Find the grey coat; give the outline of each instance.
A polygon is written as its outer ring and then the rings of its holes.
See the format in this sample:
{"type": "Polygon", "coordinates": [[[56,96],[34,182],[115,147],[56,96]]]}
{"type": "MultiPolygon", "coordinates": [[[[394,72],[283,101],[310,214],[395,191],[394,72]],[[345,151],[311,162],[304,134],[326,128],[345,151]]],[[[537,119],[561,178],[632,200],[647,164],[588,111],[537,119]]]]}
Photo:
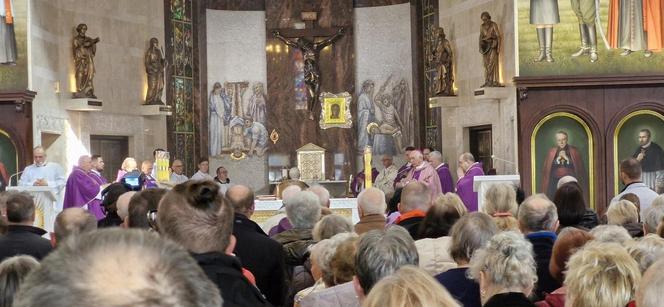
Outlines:
{"type": "Polygon", "coordinates": [[[530,24],[557,24],[560,22],[558,4],[557,0],[530,0],[530,24]]]}

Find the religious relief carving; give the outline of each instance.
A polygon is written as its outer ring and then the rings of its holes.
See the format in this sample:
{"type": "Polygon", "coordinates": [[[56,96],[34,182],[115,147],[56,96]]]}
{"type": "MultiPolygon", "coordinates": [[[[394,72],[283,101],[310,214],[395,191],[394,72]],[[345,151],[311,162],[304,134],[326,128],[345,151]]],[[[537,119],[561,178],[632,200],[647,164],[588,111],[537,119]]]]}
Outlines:
{"type": "Polygon", "coordinates": [[[150,39],[150,46],[146,52],[144,61],[146,70],[148,87],[144,104],[149,105],[163,105],[162,96],[164,88],[164,72],[168,64],[163,55],[163,48],[159,47],[158,39],[154,37],[150,39]]]}
{"type": "Polygon", "coordinates": [[[483,61],[485,72],[485,82],[481,87],[500,87],[502,86],[499,81],[499,55],[502,39],[500,31],[497,24],[491,20],[491,15],[487,12],[482,12],[481,17],[483,22],[480,28],[479,45],[479,50],[483,57],[483,61]]]}
{"type": "Polygon", "coordinates": [[[413,118],[412,105],[408,81],[404,78],[394,84],[390,93],[385,90],[391,85],[393,76],[389,76],[374,96],[375,81],[369,79],[362,82],[362,89],[358,99],[358,148],[363,148],[368,145],[373,147],[373,153],[377,155],[388,154],[394,155],[402,152],[403,146],[412,142],[412,127],[413,118]]]}
{"type": "Polygon", "coordinates": [[[74,98],[97,98],[94,94],[93,78],[95,73],[94,58],[96,51],[96,44],[100,41],[99,37],[93,39],[93,38],[86,36],[87,26],[86,24],[79,24],[76,28],[77,34],[73,41],[73,52],[75,67],[76,91],[73,95],[74,98]]]}
{"type": "Polygon", "coordinates": [[[453,69],[454,55],[450,42],[446,38],[446,37],[443,27],[433,27],[432,30],[434,39],[433,40],[432,48],[429,54],[430,58],[430,62],[435,73],[434,76],[432,84],[431,82],[430,96],[450,96],[454,95],[453,83],[454,81],[454,73],[453,69]]]}
{"type": "Polygon", "coordinates": [[[240,82],[225,82],[223,86],[219,81],[215,83],[208,99],[209,147],[210,156],[219,156],[229,151],[232,159],[242,159],[243,155],[250,156],[254,154],[261,156],[266,152],[269,138],[269,134],[265,126],[266,116],[266,102],[267,98],[264,91],[264,86],[262,82],[255,82],[251,87],[253,93],[249,99],[245,99],[245,93],[251,83],[245,81],[240,82]]]}
{"type": "Polygon", "coordinates": [[[319,54],[322,49],[332,44],[344,34],[344,29],[342,26],[337,32],[337,33],[321,41],[316,42],[304,37],[297,37],[290,39],[285,37],[277,30],[273,31],[273,36],[289,46],[301,50],[303,54],[304,64],[304,81],[307,86],[309,95],[308,108],[310,113],[309,117],[312,121],[314,119],[313,108],[318,101],[318,97],[320,93],[320,81],[319,54]]]}

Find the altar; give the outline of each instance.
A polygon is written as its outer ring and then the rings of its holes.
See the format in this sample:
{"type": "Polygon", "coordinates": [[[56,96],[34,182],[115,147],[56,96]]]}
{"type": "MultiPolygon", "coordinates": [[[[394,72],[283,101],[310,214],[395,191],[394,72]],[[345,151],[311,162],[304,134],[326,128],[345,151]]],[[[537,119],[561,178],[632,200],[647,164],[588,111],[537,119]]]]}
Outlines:
{"type": "MultiPolygon", "coordinates": [[[[351,219],[353,224],[359,222],[359,214],[357,208],[357,198],[334,198],[330,200],[330,208],[334,213],[351,219]]],[[[260,225],[266,220],[272,216],[278,214],[278,210],[282,207],[282,200],[256,200],[254,213],[251,219],[260,225]]]]}

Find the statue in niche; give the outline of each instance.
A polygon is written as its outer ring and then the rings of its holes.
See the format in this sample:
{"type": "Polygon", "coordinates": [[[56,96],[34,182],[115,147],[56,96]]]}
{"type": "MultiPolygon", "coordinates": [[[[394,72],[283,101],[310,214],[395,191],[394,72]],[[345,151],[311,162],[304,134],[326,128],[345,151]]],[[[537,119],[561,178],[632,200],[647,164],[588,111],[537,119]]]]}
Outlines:
{"type": "Polygon", "coordinates": [[[161,98],[164,90],[164,70],[168,64],[163,55],[163,50],[160,49],[158,39],[154,37],[150,39],[150,46],[146,52],[144,61],[147,75],[148,87],[144,104],[149,105],[163,105],[164,103],[161,98]]]}
{"type": "Polygon", "coordinates": [[[315,42],[303,37],[298,37],[293,39],[289,39],[281,35],[278,30],[273,31],[274,37],[280,40],[290,47],[296,48],[302,51],[304,59],[304,81],[307,86],[309,94],[308,111],[309,109],[309,119],[313,120],[314,118],[313,108],[318,102],[318,97],[320,93],[320,71],[318,63],[320,51],[324,48],[332,44],[344,34],[344,29],[342,26],[336,34],[321,41],[315,42]]]}
{"type": "Polygon", "coordinates": [[[266,95],[265,95],[263,83],[257,81],[252,88],[253,93],[249,100],[247,114],[252,117],[254,122],[258,122],[264,125],[266,124],[266,95]]]}
{"type": "Polygon", "coordinates": [[[436,75],[433,84],[432,96],[450,96],[454,95],[453,86],[454,79],[453,74],[453,62],[454,60],[453,53],[450,42],[446,38],[444,30],[441,26],[434,28],[435,38],[435,46],[432,52],[432,61],[436,71],[436,75]]]}
{"type": "Polygon", "coordinates": [[[480,29],[479,46],[480,53],[483,55],[483,61],[485,72],[485,82],[481,87],[498,87],[502,86],[499,81],[499,52],[502,38],[497,24],[491,20],[491,15],[487,12],[482,12],[481,17],[483,22],[480,29]]]}
{"type": "Polygon", "coordinates": [[[97,98],[94,94],[93,78],[95,73],[94,58],[96,51],[96,44],[100,41],[99,37],[93,39],[90,37],[86,36],[87,26],[86,24],[79,24],[76,28],[77,34],[73,41],[73,51],[75,67],[76,91],[73,96],[76,98],[97,98]]]}

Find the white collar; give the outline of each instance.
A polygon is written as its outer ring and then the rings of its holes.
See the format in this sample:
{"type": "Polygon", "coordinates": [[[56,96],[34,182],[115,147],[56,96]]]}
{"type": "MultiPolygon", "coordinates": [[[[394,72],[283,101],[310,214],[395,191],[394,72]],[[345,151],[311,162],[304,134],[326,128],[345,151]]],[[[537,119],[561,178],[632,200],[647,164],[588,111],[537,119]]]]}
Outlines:
{"type": "Polygon", "coordinates": [[[416,168],[414,169],[418,171],[423,169],[430,164],[427,163],[429,162],[423,161],[421,165],[417,167],[414,167],[416,168]]]}
{"type": "Polygon", "coordinates": [[[446,165],[444,162],[442,163],[435,168],[437,170],[442,167],[446,165]]]}
{"type": "Polygon", "coordinates": [[[647,148],[651,145],[652,141],[650,141],[645,145],[640,147],[644,148],[647,148]]]}

